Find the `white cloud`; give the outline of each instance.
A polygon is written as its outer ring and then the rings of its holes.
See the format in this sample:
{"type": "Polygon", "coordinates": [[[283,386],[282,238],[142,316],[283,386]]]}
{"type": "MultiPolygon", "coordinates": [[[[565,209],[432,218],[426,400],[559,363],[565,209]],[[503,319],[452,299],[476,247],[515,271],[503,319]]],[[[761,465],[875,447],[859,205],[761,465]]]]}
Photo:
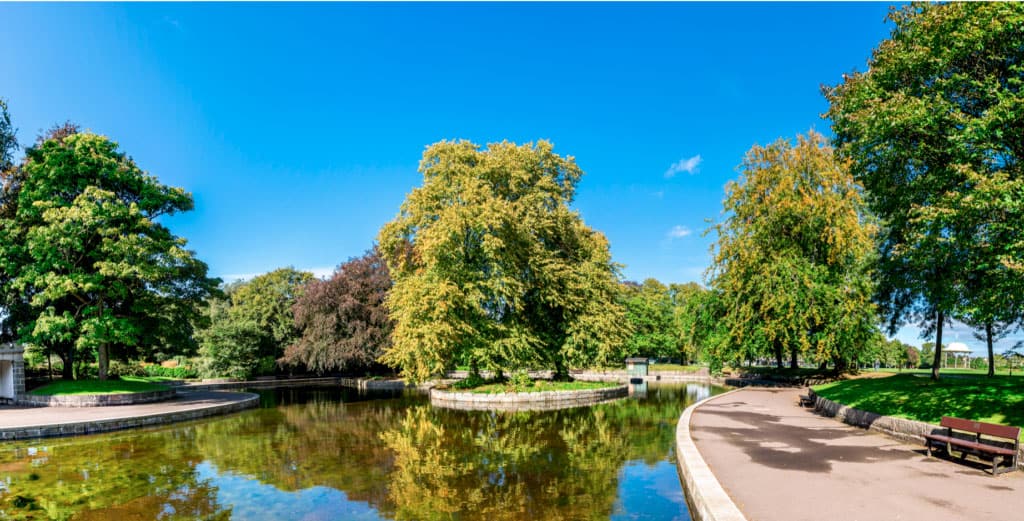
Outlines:
{"type": "Polygon", "coordinates": [[[666,235],[670,239],[674,239],[683,238],[692,234],[692,230],[684,226],[680,225],[676,225],[668,231],[666,235]]]}
{"type": "Polygon", "coordinates": [[[665,178],[671,178],[680,172],[684,172],[689,174],[693,174],[699,171],[699,166],[702,162],[702,158],[699,154],[692,157],[681,159],[671,165],[664,175],[665,178]]]}

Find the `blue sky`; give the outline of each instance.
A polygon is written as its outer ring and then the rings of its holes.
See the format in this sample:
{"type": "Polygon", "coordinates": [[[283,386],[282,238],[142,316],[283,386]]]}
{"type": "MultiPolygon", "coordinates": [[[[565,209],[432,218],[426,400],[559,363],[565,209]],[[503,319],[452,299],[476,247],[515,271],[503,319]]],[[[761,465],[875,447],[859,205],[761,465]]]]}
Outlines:
{"type": "MultiPolygon", "coordinates": [[[[701,237],[709,219],[719,218],[724,187],[747,148],[814,128],[828,134],[820,85],[837,83],[844,72],[865,68],[870,51],[888,35],[887,3],[804,4],[145,4],[0,4],[0,96],[7,98],[22,141],[28,143],[44,128],[68,119],[114,139],[147,171],[194,194],[197,210],[167,221],[210,266],[212,274],[231,280],[289,265],[323,274],[369,247],[381,225],[393,217],[406,194],[421,182],[416,167],[425,146],[442,139],[467,139],[475,142],[551,140],[559,153],[574,155],[585,172],[575,204],[590,225],[606,234],[627,278],[683,282],[701,279],[712,237],[701,237]]],[[[909,329],[900,338],[921,343],[909,329]]]]}

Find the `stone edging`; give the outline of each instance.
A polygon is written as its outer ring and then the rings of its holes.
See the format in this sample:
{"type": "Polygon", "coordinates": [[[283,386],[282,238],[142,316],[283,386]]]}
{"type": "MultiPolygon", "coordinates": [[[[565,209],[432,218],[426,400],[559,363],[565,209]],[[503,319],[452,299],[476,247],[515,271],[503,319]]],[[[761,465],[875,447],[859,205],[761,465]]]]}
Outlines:
{"type": "MultiPolygon", "coordinates": [[[[938,430],[944,430],[940,426],[923,422],[883,415],[850,407],[817,395],[812,389],[808,391],[814,403],[814,412],[822,416],[829,417],[846,424],[882,434],[902,441],[915,443],[924,444],[924,434],[929,434],[938,430]]],[[[1018,450],[1018,468],[1024,468],[1024,446],[1018,450]]]]}
{"type": "Polygon", "coordinates": [[[160,413],[133,417],[106,419],[60,424],[39,425],[19,428],[0,429],[0,441],[79,435],[180,422],[236,412],[259,406],[259,396],[251,393],[235,393],[246,395],[241,399],[221,404],[188,410],[160,413]]]}
{"type": "Polygon", "coordinates": [[[430,390],[431,404],[438,407],[477,410],[545,410],[565,408],[596,404],[628,396],[629,392],[628,384],[608,388],[560,391],[529,392],[521,393],[500,393],[490,394],[466,392],[457,392],[434,389],[430,390]]]}
{"type": "Polygon", "coordinates": [[[40,407],[95,407],[140,404],[169,400],[176,396],[176,389],[167,389],[169,390],[114,394],[55,395],[57,396],[24,394],[18,398],[17,404],[22,405],[40,407]]]}
{"type": "Polygon", "coordinates": [[[696,408],[710,401],[740,390],[736,389],[693,404],[684,410],[677,425],[676,436],[676,455],[678,470],[683,481],[691,517],[695,521],[748,521],[725,491],[701,455],[692,439],[690,432],[690,420],[696,408]]]}

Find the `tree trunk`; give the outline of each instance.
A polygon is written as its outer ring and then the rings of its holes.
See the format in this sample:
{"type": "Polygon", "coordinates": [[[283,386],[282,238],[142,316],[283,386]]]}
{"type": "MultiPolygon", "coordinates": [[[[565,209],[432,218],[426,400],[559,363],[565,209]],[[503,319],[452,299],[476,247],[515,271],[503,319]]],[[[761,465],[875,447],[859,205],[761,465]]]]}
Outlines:
{"type": "MultiPolygon", "coordinates": [[[[108,344],[105,339],[100,344],[98,348],[98,376],[99,380],[103,381],[107,380],[109,364],[108,344]]],[[[102,299],[99,300],[99,310],[100,320],[103,320],[104,307],[104,303],[102,299]]],[[[106,331],[104,331],[104,336],[106,336],[106,331]]]]}
{"type": "Polygon", "coordinates": [[[821,372],[825,372],[827,369],[827,361],[823,361],[819,364],[818,371],[821,372]]]}
{"type": "Polygon", "coordinates": [[[74,379],[73,362],[72,355],[69,353],[63,356],[59,354],[58,355],[62,360],[63,364],[62,371],[62,379],[69,381],[74,379]]]}
{"type": "Polygon", "coordinates": [[[784,367],[783,362],[783,348],[781,343],[777,338],[774,342],[774,348],[776,361],[776,365],[778,369],[782,369],[784,367]]]}
{"type": "Polygon", "coordinates": [[[568,370],[564,362],[560,357],[556,357],[555,364],[555,369],[553,377],[553,381],[567,382],[571,380],[568,370]]]}
{"type": "Polygon", "coordinates": [[[944,314],[941,310],[937,312],[936,335],[936,342],[932,368],[931,379],[934,380],[939,380],[939,370],[941,362],[942,340],[944,318],[944,314]]]}
{"type": "Polygon", "coordinates": [[[790,365],[791,369],[798,369],[799,365],[798,364],[798,353],[796,348],[791,349],[791,356],[790,365]]]}
{"type": "Polygon", "coordinates": [[[988,372],[987,376],[991,377],[995,376],[995,368],[993,348],[993,325],[991,322],[986,324],[986,338],[988,353],[988,372]]]}

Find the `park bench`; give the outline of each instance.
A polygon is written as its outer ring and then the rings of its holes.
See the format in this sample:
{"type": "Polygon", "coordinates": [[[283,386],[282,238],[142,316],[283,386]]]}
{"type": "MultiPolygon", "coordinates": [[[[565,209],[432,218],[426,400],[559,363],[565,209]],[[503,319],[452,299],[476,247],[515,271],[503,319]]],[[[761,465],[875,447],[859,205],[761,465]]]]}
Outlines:
{"type": "Polygon", "coordinates": [[[1000,425],[945,416],[941,420],[940,426],[946,429],[945,434],[932,433],[924,435],[928,456],[931,456],[933,444],[942,447],[952,457],[952,450],[960,450],[962,460],[969,454],[992,460],[992,476],[1016,469],[1019,444],[1020,427],[1000,425]],[[1002,468],[998,465],[1006,460],[1010,464],[1002,468]],[[1000,438],[995,440],[990,438],[1000,438]]]}
{"type": "Polygon", "coordinates": [[[808,389],[807,394],[799,395],[799,405],[803,407],[812,407],[815,405],[815,401],[813,397],[809,388],[808,389]]]}

